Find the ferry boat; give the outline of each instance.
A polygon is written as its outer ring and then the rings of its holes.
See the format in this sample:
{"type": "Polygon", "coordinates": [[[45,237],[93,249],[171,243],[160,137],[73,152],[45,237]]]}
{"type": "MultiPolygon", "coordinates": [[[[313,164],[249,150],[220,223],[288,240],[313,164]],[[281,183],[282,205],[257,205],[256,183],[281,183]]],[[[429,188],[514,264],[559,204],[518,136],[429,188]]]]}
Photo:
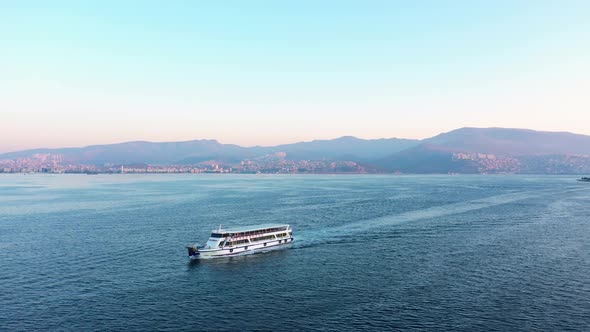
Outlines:
{"type": "Polygon", "coordinates": [[[590,177],[583,177],[579,179],[576,181],[585,182],[590,182],[590,177]]]}
{"type": "Polygon", "coordinates": [[[266,225],[250,226],[228,229],[224,229],[220,226],[217,230],[213,230],[210,237],[204,246],[196,244],[187,246],[188,254],[191,259],[200,259],[235,256],[236,255],[276,249],[289,244],[294,241],[292,229],[289,225],[271,224],[266,225]]]}

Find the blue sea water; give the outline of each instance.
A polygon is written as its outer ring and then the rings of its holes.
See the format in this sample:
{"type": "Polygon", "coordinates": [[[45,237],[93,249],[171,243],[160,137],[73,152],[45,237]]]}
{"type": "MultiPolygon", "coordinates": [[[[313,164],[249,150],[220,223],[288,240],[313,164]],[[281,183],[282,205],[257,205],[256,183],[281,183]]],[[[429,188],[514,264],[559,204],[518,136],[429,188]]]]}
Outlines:
{"type": "Polygon", "coordinates": [[[590,185],[562,176],[425,176],[158,175],[0,175],[0,331],[67,330],[272,331],[284,330],[334,331],[399,330],[510,331],[590,331],[590,185]],[[292,225],[296,241],[291,248],[262,254],[203,261],[189,261],[184,245],[205,241],[213,227],[285,222],[292,225]]]}

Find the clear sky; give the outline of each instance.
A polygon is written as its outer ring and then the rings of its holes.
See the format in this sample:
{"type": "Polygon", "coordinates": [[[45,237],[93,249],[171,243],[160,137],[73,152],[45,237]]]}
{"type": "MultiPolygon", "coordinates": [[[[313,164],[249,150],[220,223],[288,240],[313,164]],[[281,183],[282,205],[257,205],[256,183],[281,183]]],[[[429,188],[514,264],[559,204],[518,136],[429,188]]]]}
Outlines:
{"type": "Polygon", "coordinates": [[[590,1],[252,1],[0,1],[0,152],[37,147],[79,146],[135,140],[168,141],[206,138],[243,145],[266,145],[350,135],[366,138],[394,137],[423,138],[461,127],[514,127],[590,134],[590,1]]]}

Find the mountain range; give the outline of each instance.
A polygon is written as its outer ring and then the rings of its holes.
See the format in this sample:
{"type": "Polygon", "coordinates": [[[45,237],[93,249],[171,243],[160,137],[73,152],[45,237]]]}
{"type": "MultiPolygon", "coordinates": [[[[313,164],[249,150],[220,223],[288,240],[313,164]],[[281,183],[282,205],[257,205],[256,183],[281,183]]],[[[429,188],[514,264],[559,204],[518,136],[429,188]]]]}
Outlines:
{"type": "Polygon", "coordinates": [[[222,144],[215,140],[197,140],[177,142],[153,142],[139,141],[105,145],[96,145],[78,148],[36,149],[0,154],[0,160],[18,160],[43,155],[59,156],[60,162],[72,164],[94,165],[113,164],[117,165],[136,164],[194,164],[210,160],[233,163],[279,153],[287,160],[341,160],[352,161],[366,165],[372,169],[387,172],[422,173],[590,173],[590,136],[561,132],[548,132],[523,129],[495,128],[462,128],[421,140],[393,138],[367,140],[349,136],[328,140],[318,140],[266,147],[243,147],[231,144],[222,144]]]}

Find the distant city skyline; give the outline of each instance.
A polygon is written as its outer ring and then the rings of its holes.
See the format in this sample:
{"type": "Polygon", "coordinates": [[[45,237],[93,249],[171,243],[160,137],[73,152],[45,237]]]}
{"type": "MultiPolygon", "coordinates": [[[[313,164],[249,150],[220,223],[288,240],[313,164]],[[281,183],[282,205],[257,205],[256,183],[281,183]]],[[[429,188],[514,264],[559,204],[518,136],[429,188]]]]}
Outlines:
{"type": "Polygon", "coordinates": [[[6,2],[0,5],[0,29],[3,39],[0,68],[0,153],[33,148],[75,147],[141,140],[157,142],[206,139],[245,146],[266,146],[348,136],[367,139],[395,137],[421,139],[462,127],[500,127],[569,132],[590,135],[590,47],[589,2],[577,1],[562,3],[547,1],[516,3],[509,1],[486,3],[430,1],[415,3],[364,1],[231,2],[217,3],[175,1],[164,4],[142,1],[88,3],[59,1],[6,2]]]}

